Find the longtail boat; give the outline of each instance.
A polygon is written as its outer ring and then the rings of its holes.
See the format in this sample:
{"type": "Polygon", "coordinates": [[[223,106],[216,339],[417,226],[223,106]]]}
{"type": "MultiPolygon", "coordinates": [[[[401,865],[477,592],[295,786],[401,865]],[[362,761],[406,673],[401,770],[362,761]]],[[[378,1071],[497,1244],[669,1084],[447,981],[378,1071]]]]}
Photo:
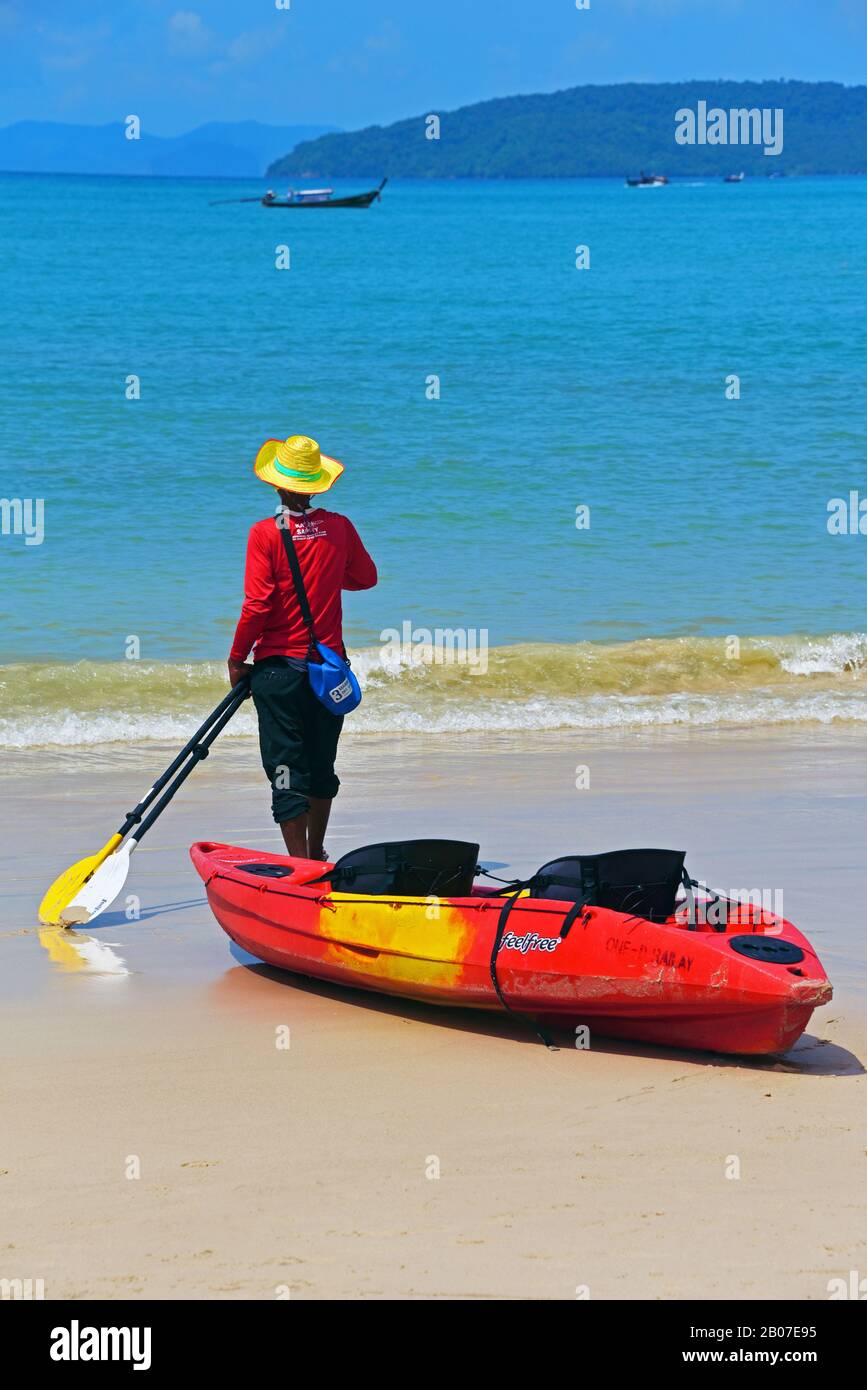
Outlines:
{"type": "Polygon", "coordinates": [[[654,174],[649,175],[642,172],[639,178],[627,178],[626,182],[629,187],[658,187],[667,185],[670,182],[666,176],[654,174]]]}
{"type": "Polygon", "coordinates": [[[274,208],[366,208],[379,199],[388,178],[384,178],[378,188],[359,194],[336,198],[332,196],[334,190],[330,188],[290,191],[285,198],[279,198],[272,192],[267,193],[261,200],[262,206],[274,208]]]}

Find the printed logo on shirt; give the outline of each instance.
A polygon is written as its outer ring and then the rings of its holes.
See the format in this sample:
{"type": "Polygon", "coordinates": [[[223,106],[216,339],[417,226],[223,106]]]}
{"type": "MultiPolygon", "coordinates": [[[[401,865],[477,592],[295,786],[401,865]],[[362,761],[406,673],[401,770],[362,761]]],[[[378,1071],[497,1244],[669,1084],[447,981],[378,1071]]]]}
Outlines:
{"type": "Polygon", "coordinates": [[[325,520],[314,515],[297,521],[293,533],[294,540],[302,540],[327,538],[327,526],[325,520]]]}

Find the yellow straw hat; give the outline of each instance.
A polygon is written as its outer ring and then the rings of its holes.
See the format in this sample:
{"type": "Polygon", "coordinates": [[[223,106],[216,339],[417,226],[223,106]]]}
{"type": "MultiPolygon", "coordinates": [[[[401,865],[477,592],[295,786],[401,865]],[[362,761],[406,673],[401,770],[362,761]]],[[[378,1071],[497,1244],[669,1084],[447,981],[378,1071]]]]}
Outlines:
{"type": "Polygon", "coordinates": [[[315,494],[327,491],[343,471],[343,465],[338,461],[322,454],[317,441],[302,435],[294,435],[285,440],[269,439],[259,449],[254,464],[254,471],[261,480],[284,490],[306,494],[315,494]]]}

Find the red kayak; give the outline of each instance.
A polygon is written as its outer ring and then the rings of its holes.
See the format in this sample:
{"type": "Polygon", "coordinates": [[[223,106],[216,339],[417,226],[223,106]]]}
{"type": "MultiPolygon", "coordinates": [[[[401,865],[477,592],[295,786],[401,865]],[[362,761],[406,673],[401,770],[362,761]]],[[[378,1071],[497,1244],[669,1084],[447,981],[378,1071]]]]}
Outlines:
{"type": "Polygon", "coordinates": [[[634,850],[553,860],[529,879],[492,890],[475,885],[477,846],[447,841],[410,841],[369,847],[327,864],[208,842],[194,843],[190,852],[217,920],[234,942],[261,961],[305,976],[427,1002],[517,1013],[542,1028],[571,1031],[584,1024],[598,1034],[671,1046],[740,1054],[769,1054],[789,1049],[805,1029],[814,1009],[830,1001],[832,988],[811,945],[791,923],[752,904],[732,902],[686,878],[680,851],[634,850]]]}

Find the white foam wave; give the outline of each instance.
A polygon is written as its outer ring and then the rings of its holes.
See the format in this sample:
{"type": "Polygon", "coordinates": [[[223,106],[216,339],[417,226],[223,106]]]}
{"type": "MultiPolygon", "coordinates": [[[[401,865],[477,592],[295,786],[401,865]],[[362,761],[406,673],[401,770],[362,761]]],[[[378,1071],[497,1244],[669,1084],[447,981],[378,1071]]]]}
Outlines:
{"type": "MultiPolygon", "coordinates": [[[[722,695],[680,694],[657,696],[596,695],[573,699],[449,699],[434,709],[402,697],[398,689],[372,694],[348,720],[347,731],[373,734],[578,729],[623,729],[661,726],[770,725],[801,723],[825,724],[867,722],[867,695],[861,692],[824,691],[792,697],[754,689],[747,693],[722,695]]],[[[156,713],[118,719],[107,716],[69,715],[62,719],[41,718],[14,724],[0,720],[0,744],[11,750],[55,746],[68,747],[152,741],[184,743],[190,735],[191,719],[156,713]]],[[[249,709],[220,736],[224,739],[256,735],[255,714],[249,709]]]]}
{"type": "Polygon", "coordinates": [[[780,663],[783,670],[792,675],[807,676],[818,674],[855,674],[867,664],[867,633],[837,633],[826,637],[802,639],[790,653],[780,652],[780,663]]]}
{"type": "Polygon", "coordinates": [[[479,701],[471,705],[456,703],[435,713],[402,708],[395,702],[362,704],[348,726],[355,733],[436,733],[536,731],[564,729],[608,730],[670,726],[696,727],[774,725],[809,723],[828,725],[837,722],[867,722],[867,697],[858,693],[849,697],[837,692],[823,692],[792,699],[755,690],[743,695],[598,696],[575,700],[479,701]]]}
{"type": "MultiPolygon", "coordinates": [[[[650,655],[673,685],[681,675],[687,688],[635,694],[589,687],[599,673],[591,659],[623,661],[623,681],[630,676],[631,648],[592,648],[580,669],[570,648],[548,650],[552,679],[550,694],[539,691],[538,664],[528,675],[528,651],[506,649],[493,656],[489,677],[466,676],[423,664],[409,648],[369,647],[354,652],[352,663],[367,697],[348,723],[347,732],[409,734],[572,729],[621,729],[670,726],[822,724],[867,722],[867,632],[750,639],[769,656],[761,684],[732,689],[728,668],[718,689],[689,690],[695,664],[701,672],[705,653],[699,645],[696,656],[674,644],[650,655]]],[[[36,703],[0,718],[0,745],[11,751],[40,747],[75,747],[156,741],[182,745],[223,688],[207,668],[199,692],[183,686],[180,699],[174,679],[148,693],[134,686],[135,703],[130,709],[109,683],[102,707],[98,688],[78,697],[75,686],[68,697],[71,707],[50,708],[36,703]],[[105,707],[116,700],[117,712],[105,707]]],[[[258,722],[249,701],[226,728],[223,740],[255,736],[258,722]]],[[[638,680],[655,676],[643,647],[634,654],[638,680]]]]}
{"type": "MultiPolygon", "coordinates": [[[[0,720],[0,746],[11,750],[53,745],[68,747],[95,745],[115,742],[134,743],[144,741],[176,741],[180,744],[186,743],[201,716],[156,711],[140,714],[106,714],[71,712],[0,720]]],[[[256,734],[256,720],[252,709],[244,708],[220,736],[224,738],[256,734]]]]}

